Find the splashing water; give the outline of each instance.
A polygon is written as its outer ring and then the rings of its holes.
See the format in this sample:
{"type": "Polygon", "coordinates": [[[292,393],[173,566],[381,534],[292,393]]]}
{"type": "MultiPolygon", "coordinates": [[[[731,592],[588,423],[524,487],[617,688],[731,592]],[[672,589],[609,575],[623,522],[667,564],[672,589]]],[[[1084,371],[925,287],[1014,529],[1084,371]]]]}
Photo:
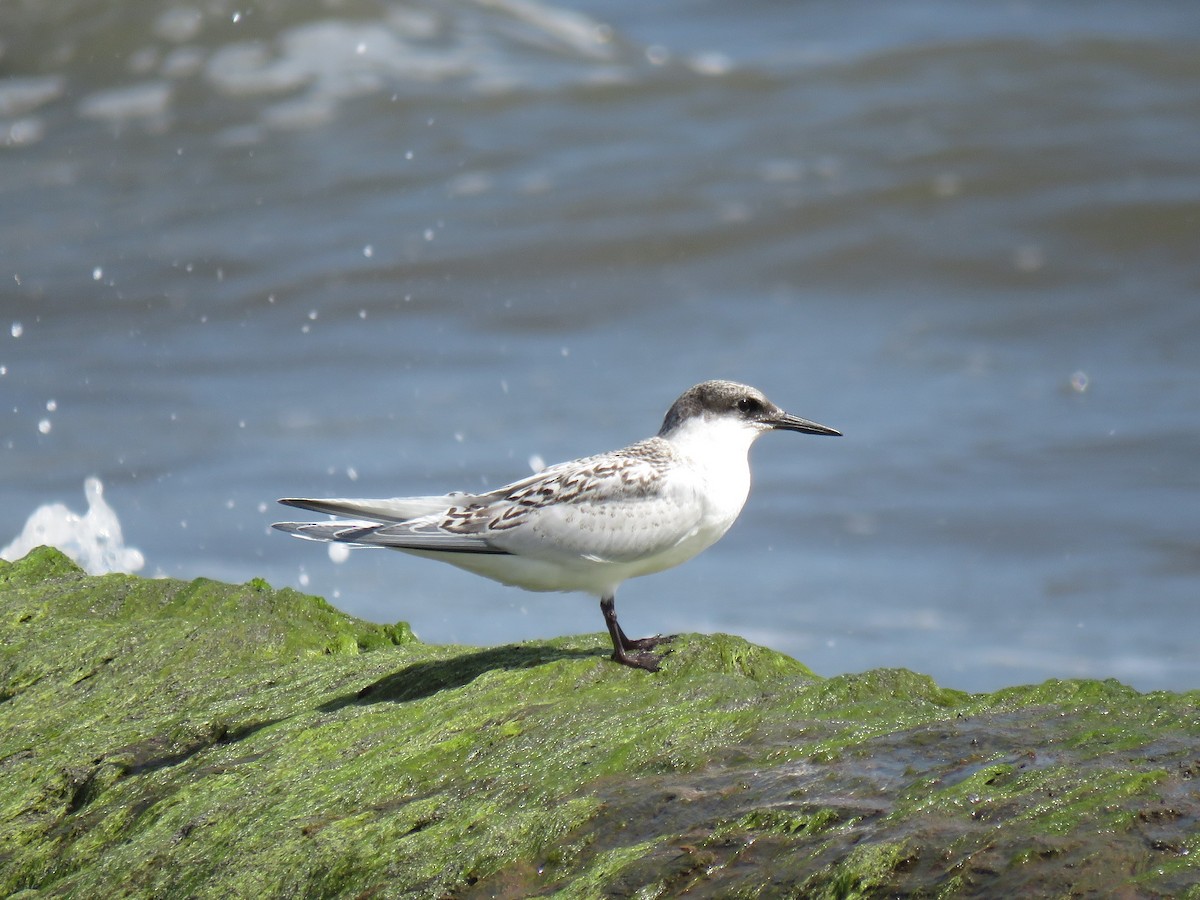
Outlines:
{"type": "Polygon", "coordinates": [[[138,549],[124,545],[120,523],[116,514],[103,498],[103,485],[99,478],[90,477],[85,480],[84,489],[88,502],[88,512],[81,516],[60,503],[43,505],[33,512],[20,535],[0,552],[0,558],[11,561],[19,559],[38,546],[49,545],[59,549],[92,575],[120,572],[134,572],[141,569],[146,561],[138,549]]]}

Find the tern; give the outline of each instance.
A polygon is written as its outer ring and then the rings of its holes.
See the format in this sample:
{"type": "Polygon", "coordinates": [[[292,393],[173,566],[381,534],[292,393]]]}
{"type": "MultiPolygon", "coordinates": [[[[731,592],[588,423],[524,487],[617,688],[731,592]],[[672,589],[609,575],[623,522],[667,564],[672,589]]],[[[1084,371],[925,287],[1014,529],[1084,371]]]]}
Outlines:
{"type": "Polygon", "coordinates": [[[535,474],[488,492],[384,499],[280,499],[281,504],[342,518],[323,522],[281,522],[272,527],[297,537],[361,547],[382,547],[441,561],[496,581],[534,591],[584,592],[598,597],[613,649],[612,660],[627,666],[657,672],[660,657],[649,651],[673,637],[628,638],[620,627],[615,608],[616,589],[628,579],[665,570],[689,560],[721,538],[740,514],[750,489],[749,448],[760,435],[773,430],[839,436],[839,431],[784,412],[755,387],[714,379],[689,388],[671,406],[657,435],[621,449],[550,466],[535,474]]]}

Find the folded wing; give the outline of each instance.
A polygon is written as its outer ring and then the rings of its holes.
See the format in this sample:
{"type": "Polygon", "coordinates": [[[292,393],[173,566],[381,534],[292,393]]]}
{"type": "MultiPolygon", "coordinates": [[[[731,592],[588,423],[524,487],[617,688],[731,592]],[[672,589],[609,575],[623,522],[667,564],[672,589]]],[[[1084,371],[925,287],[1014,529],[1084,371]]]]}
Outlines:
{"type": "Polygon", "coordinates": [[[704,503],[697,503],[698,488],[686,469],[668,467],[666,458],[641,452],[619,451],[555,466],[483,495],[462,493],[431,497],[379,499],[284,499],[283,504],[332,515],[353,517],[355,521],[316,523],[277,523],[274,528],[307,539],[425,552],[513,554],[555,563],[576,560],[628,562],[656,555],[693,537],[702,524],[704,503]]]}
{"type": "Polygon", "coordinates": [[[325,499],[287,498],[278,500],[280,504],[331,515],[380,522],[402,522],[442,512],[457,504],[471,501],[473,496],[463,493],[453,493],[449,495],[382,499],[331,498],[325,499]]]}

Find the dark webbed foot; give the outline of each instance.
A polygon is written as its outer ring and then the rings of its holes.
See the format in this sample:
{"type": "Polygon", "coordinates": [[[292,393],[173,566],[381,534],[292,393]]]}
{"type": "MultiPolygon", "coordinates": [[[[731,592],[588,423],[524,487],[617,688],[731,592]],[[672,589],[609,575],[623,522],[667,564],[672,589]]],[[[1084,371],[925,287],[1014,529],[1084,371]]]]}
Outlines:
{"type": "Polygon", "coordinates": [[[614,661],[633,668],[641,669],[651,672],[656,672],[660,670],[660,657],[648,652],[634,653],[619,653],[615,651],[610,658],[614,661]]]}
{"type": "Polygon", "coordinates": [[[657,635],[636,639],[631,639],[624,635],[623,631],[619,631],[619,635],[625,648],[630,649],[647,650],[652,649],[660,645],[670,643],[676,639],[678,635],[657,635]]]}
{"type": "Polygon", "coordinates": [[[629,652],[632,651],[646,651],[673,640],[675,636],[655,636],[638,639],[631,639],[626,636],[617,621],[614,597],[602,597],[601,607],[613,645],[614,651],[611,658],[618,663],[652,672],[659,671],[661,657],[647,652],[629,652]]]}

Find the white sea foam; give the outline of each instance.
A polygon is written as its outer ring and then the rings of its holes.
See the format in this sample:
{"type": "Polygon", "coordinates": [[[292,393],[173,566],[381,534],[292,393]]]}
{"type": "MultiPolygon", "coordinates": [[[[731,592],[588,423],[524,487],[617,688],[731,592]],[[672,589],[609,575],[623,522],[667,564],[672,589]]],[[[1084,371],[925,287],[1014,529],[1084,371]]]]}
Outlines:
{"type": "Polygon", "coordinates": [[[420,91],[422,86],[460,81],[476,92],[492,94],[522,88],[542,88],[562,80],[586,82],[619,77],[622,53],[607,26],[582,14],[529,0],[479,0],[451,15],[436,15],[416,10],[394,12],[377,21],[329,19],[303,22],[282,30],[270,39],[229,43],[214,50],[204,63],[204,78],[220,93],[234,97],[280,97],[262,110],[262,124],[272,127],[299,128],[325,124],[346,100],[383,92],[420,91]]]}
{"type": "Polygon", "coordinates": [[[171,85],[161,81],[148,81],[138,84],[101,90],[84,97],[79,104],[80,113],[86,117],[117,122],[122,122],[133,119],[151,119],[165,115],[168,110],[171,97],[171,85]]]}
{"type": "Polygon", "coordinates": [[[0,558],[11,561],[19,559],[38,546],[47,545],[61,550],[89,573],[95,575],[116,572],[136,572],[144,566],[144,556],[139,550],[124,544],[121,526],[116,514],[103,498],[103,484],[97,477],[88,477],[83,487],[88,501],[88,511],[82,515],[74,512],[62,503],[46,504],[34,511],[27,521],[21,534],[0,552],[0,558]]]}
{"type": "Polygon", "coordinates": [[[19,116],[24,115],[60,97],[65,90],[66,80],[61,74],[37,77],[9,78],[0,80],[0,116],[19,116]]]}

